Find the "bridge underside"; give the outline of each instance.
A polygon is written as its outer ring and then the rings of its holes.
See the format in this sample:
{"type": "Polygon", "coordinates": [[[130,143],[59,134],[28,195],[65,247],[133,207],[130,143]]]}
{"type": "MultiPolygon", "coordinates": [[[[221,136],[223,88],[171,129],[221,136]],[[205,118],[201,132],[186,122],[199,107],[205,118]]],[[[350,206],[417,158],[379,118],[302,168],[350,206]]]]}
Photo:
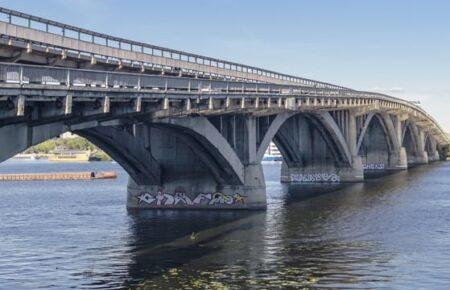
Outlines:
{"type": "MultiPolygon", "coordinates": [[[[106,152],[126,170],[129,175],[127,204],[129,208],[214,208],[259,209],[266,207],[265,181],[261,163],[265,151],[271,140],[277,144],[283,156],[281,181],[287,183],[323,183],[358,182],[375,173],[386,172],[426,163],[444,158],[444,148],[439,146],[434,139],[412,123],[392,115],[369,111],[358,115],[348,109],[331,111],[310,110],[299,112],[281,110],[256,112],[240,111],[221,113],[208,116],[196,115],[153,118],[126,115],[116,118],[100,113],[92,113],[96,120],[84,122],[74,114],[62,119],[48,118],[47,123],[31,122],[15,117],[0,126],[0,162],[30,147],[68,131],[73,132],[88,139],[106,152]]],[[[88,110],[90,106],[75,106],[76,110],[88,110]]]]}
{"type": "Polygon", "coordinates": [[[287,183],[358,182],[371,175],[399,170],[445,158],[449,140],[436,121],[420,107],[409,102],[381,94],[358,91],[336,85],[292,76],[245,65],[150,45],[99,33],[0,7],[0,14],[7,18],[0,21],[0,62],[0,92],[0,162],[32,146],[68,131],[79,134],[103,149],[127,171],[130,177],[128,187],[128,208],[262,208],[266,206],[265,183],[261,163],[265,150],[273,139],[283,155],[281,181],[287,183]]]}

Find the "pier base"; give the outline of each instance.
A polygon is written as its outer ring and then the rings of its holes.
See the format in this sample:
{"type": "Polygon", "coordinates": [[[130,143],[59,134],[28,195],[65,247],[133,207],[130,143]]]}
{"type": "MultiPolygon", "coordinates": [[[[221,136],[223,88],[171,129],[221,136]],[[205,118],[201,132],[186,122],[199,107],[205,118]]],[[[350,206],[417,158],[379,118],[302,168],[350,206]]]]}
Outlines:
{"type": "Polygon", "coordinates": [[[128,191],[127,204],[127,208],[132,209],[183,209],[265,209],[267,205],[266,200],[266,191],[264,177],[261,165],[250,165],[245,167],[245,185],[217,185],[213,181],[183,180],[179,180],[161,185],[138,185],[133,179],[129,178],[127,189],[128,191]]]}

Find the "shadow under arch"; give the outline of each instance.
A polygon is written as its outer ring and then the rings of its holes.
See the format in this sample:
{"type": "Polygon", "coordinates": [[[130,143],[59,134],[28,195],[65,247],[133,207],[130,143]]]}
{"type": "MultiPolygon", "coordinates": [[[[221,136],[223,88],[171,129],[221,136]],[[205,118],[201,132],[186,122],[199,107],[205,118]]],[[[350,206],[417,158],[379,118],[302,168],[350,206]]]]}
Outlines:
{"type": "MultiPolygon", "coordinates": [[[[278,148],[283,158],[283,164],[281,168],[281,181],[298,183],[309,182],[316,182],[320,183],[324,182],[351,181],[355,178],[352,171],[352,158],[346,140],[337,124],[329,112],[318,112],[314,113],[303,112],[285,116],[284,122],[276,123],[276,118],[272,123],[278,126],[278,130],[271,128],[267,131],[272,133],[272,140],[278,148]]],[[[265,135],[264,140],[270,137],[265,135]]],[[[259,148],[260,151],[267,148],[259,148]]]]}
{"type": "MultiPolygon", "coordinates": [[[[216,142],[219,140],[210,140],[205,136],[181,124],[177,124],[162,122],[156,122],[154,123],[149,123],[151,130],[159,130],[162,134],[166,134],[178,139],[190,150],[195,154],[212,175],[215,181],[220,184],[233,184],[237,185],[242,184],[243,178],[240,176],[242,168],[242,164],[236,160],[237,156],[231,162],[217,146],[210,141],[216,142]],[[230,163],[235,162],[234,166],[230,163]]],[[[223,140],[223,145],[229,144],[224,140],[223,140]]]]}
{"type": "Polygon", "coordinates": [[[342,147],[347,145],[337,141],[335,136],[338,132],[332,132],[322,123],[321,119],[314,114],[300,113],[289,117],[280,127],[273,137],[273,141],[280,151],[284,160],[288,166],[297,166],[305,167],[320,164],[325,164],[340,167],[349,166],[350,162],[345,151],[342,147]]]}
{"type": "Polygon", "coordinates": [[[406,122],[402,133],[402,147],[404,147],[406,151],[407,161],[408,167],[414,166],[419,155],[419,149],[418,144],[419,138],[417,133],[411,122],[406,122]]]}
{"type": "Polygon", "coordinates": [[[54,122],[52,123],[42,124],[33,126],[23,123],[6,126],[0,128],[0,161],[3,161],[34,146],[51,139],[58,137],[67,132],[72,132],[86,139],[105,152],[110,156],[132,177],[139,180],[157,179],[158,171],[148,165],[153,162],[137,158],[130,149],[139,150],[138,145],[128,142],[128,147],[120,146],[127,143],[127,142],[119,142],[128,138],[120,126],[96,127],[92,127],[80,130],[71,131],[67,125],[63,122],[54,122]],[[148,163],[144,166],[144,162],[148,163]]]}
{"type": "Polygon", "coordinates": [[[385,174],[386,172],[396,160],[397,156],[397,141],[393,127],[392,121],[389,116],[384,116],[378,112],[371,112],[368,116],[362,129],[357,143],[358,154],[362,159],[364,170],[364,175],[367,177],[372,177],[385,174]]]}

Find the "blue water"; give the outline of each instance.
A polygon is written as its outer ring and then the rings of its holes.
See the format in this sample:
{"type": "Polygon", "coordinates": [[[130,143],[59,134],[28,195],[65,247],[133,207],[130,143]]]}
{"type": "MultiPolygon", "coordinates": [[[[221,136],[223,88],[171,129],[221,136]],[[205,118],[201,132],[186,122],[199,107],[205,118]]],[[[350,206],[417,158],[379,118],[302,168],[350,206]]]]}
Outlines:
{"type": "Polygon", "coordinates": [[[117,170],[119,175],[118,180],[0,182],[0,289],[66,289],[70,288],[107,289],[201,289],[208,286],[212,289],[258,289],[337,288],[448,289],[450,284],[450,163],[438,163],[357,184],[340,187],[284,187],[279,182],[279,165],[264,165],[269,203],[267,211],[171,211],[167,210],[129,211],[125,209],[127,176],[116,163],[56,164],[45,162],[6,162],[0,165],[0,172],[35,172],[117,170]]]}

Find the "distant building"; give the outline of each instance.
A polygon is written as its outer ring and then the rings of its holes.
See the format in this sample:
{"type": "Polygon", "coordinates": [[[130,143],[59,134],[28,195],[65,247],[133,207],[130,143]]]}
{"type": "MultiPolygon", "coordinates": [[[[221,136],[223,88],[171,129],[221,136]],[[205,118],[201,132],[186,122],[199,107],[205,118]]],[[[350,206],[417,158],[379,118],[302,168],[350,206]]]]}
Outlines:
{"type": "Polygon", "coordinates": [[[61,133],[60,138],[65,139],[69,139],[79,137],[79,136],[70,132],[67,132],[62,134],[61,133]]]}

